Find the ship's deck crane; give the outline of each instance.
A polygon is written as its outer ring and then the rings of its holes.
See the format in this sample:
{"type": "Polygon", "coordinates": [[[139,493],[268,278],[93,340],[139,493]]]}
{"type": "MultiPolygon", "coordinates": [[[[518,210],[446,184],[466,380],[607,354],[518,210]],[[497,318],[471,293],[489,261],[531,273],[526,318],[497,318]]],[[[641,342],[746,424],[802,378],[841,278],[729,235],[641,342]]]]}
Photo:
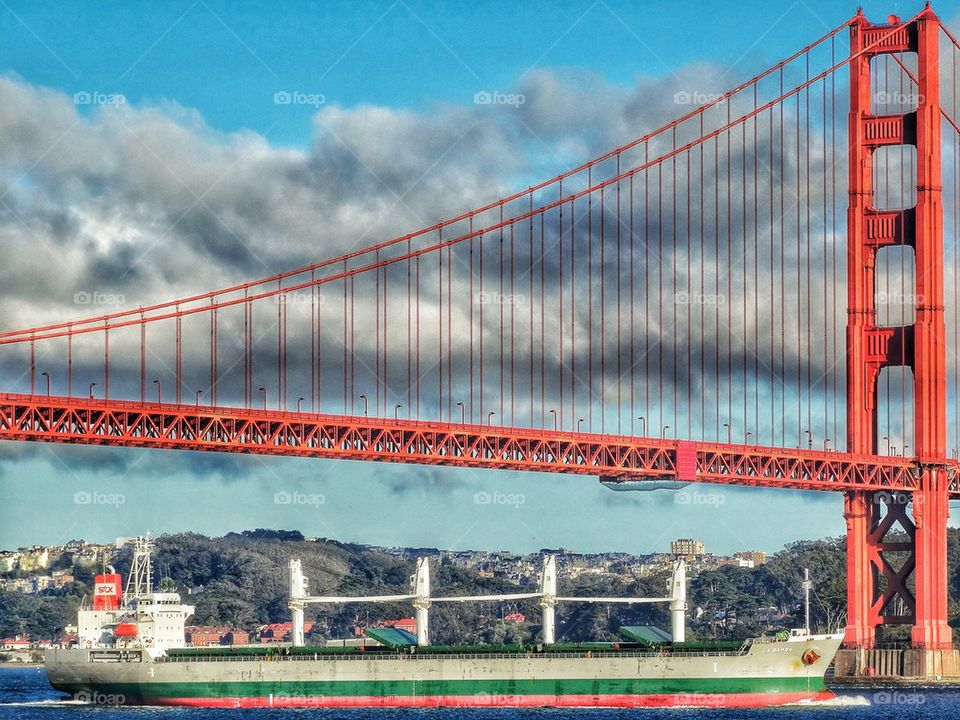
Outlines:
{"type": "Polygon", "coordinates": [[[304,645],[304,607],[309,604],[375,603],[411,600],[415,610],[417,625],[417,646],[429,646],[429,608],[433,602],[463,602],[538,599],[542,610],[542,635],[544,644],[553,644],[555,640],[555,608],[559,602],[573,602],[627,604],[670,603],[672,638],[674,642],[683,642],[685,638],[686,584],[686,563],[681,559],[675,563],[673,575],[669,585],[670,595],[666,597],[585,597],[557,595],[557,573],[555,556],[547,555],[544,559],[539,592],[435,597],[431,596],[429,560],[423,557],[417,559],[416,572],[411,578],[411,590],[410,594],[366,596],[311,596],[307,594],[307,579],[303,574],[301,560],[289,560],[290,589],[290,606],[292,615],[292,644],[298,647],[304,645]]]}

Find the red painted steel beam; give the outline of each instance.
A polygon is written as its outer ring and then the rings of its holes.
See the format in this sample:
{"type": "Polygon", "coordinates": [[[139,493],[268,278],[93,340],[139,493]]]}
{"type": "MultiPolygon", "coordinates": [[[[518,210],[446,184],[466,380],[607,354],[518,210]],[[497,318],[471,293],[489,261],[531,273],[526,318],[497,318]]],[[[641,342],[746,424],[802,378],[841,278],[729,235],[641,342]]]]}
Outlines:
{"type": "MultiPolygon", "coordinates": [[[[617,479],[671,480],[807,490],[838,491],[918,490],[916,463],[910,458],[873,456],[810,450],[771,448],[504,427],[287,412],[13,394],[0,394],[0,440],[54,442],[389,462],[575,474],[617,479]]],[[[960,464],[951,460],[951,478],[960,464]]],[[[952,493],[960,495],[954,482],[952,493]]]]}
{"type": "MultiPolygon", "coordinates": [[[[872,114],[871,85],[871,54],[863,52],[876,32],[860,11],[850,29],[850,102],[848,143],[849,197],[847,220],[847,251],[848,281],[846,345],[847,376],[846,380],[847,448],[856,453],[873,453],[877,451],[876,415],[877,379],[882,367],[895,359],[891,352],[892,338],[885,335],[885,329],[875,327],[875,304],[874,269],[877,252],[881,247],[897,244],[912,245],[914,227],[901,220],[896,226],[873,207],[873,151],[884,128],[872,114]]],[[[844,512],[847,528],[847,621],[844,641],[851,647],[873,647],[878,618],[872,607],[876,595],[874,555],[871,534],[876,509],[870,493],[852,492],[845,497],[844,512]]],[[[901,49],[910,46],[909,33],[899,30],[875,51],[881,53],[891,46],[901,49]]],[[[887,134],[896,134],[896,129],[887,127],[887,134]]]]}
{"type": "Polygon", "coordinates": [[[916,171],[915,242],[917,307],[914,327],[914,443],[918,457],[924,463],[918,492],[913,503],[916,530],[914,548],[916,593],[915,624],[912,630],[913,646],[925,649],[952,649],[952,631],[948,623],[948,588],[947,545],[948,491],[950,479],[943,467],[947,444],[946,335],[944,303],[944,274],[941,139],[939,21],[928,5],[916,23],[918,107],[913,115],[916,127],[916,171]]]}

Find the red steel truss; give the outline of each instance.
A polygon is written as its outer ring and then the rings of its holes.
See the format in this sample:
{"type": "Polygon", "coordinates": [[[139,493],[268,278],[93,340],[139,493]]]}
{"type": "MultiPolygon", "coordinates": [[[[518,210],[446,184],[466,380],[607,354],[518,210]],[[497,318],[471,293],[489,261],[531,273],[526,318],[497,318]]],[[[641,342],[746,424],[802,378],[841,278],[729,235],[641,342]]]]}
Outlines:
{"type": "MultiPolygon", "coordinates": [[[[615,479],[671,480],[827,491],[917,491],[917,465],[911,458],[862,456],[838,452],[768,448],[651,438],[374,418],[196,406],[9,394],[0,394],[0,439],[89,444],[404,463],[576,474],[615,479]]],[[[951,462],[951,476],[960,463],[951,462]]]]}

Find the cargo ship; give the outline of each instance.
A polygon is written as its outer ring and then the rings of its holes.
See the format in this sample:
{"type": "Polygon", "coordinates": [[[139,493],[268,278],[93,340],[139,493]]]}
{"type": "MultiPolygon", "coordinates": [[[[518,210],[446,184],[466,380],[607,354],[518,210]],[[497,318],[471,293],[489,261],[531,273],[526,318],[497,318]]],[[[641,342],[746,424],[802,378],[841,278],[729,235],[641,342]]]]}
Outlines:
{"type": "Polygon", "coordinates": [[[409,594],[365,597],[309,596],[299,560],[290,561],[291,643],[232,647],[186,647],[185,622],[193,610],[175,593],[153,591],[150,585],[150,538],[136,538],[133,566],[123,593],[118,573],[97,575],[93,608],[79,610],[77,645],[46,650],[45,666],[50,685],[76,699],[98,704],[252,708],[277,707],[758,707],[832,698],[822,679],[842,639],[842,634],[811,634],[807,628],[738,642],[685,641],[685,569],[681,560],[675,567],[668,596],[653,598],[558,597],[555,558],[546,556],[538,592],[500,595],[431,597],[428,560],[419,558],[409,594]],[[538,599],[543,612],[540,641],[531,645],[487,646],[441,646],[429,644],[429,607],[436,602],[495,601],[503,599],[538,599]],[[366,640],[354,647],[304,645],[303,610],[311,603],[393,602],[410,599],[416,612],[416,634],[394,628],[368,629],[366,640]],[[554,609],[560,602],[670,603],[672,632],[641,626],[621,627],[622,641],[583,643],[555,642],[554,609]]]}

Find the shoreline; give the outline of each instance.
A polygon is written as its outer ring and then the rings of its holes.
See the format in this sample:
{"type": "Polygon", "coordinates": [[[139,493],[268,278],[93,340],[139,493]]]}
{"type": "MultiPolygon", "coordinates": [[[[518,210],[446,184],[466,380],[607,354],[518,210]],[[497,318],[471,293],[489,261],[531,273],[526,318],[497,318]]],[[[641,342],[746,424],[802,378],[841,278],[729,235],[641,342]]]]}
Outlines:
{"type": "Polygon", "coordinates": [[[848,678],[829,678],[825,680],[827,688],[834,691],[843,690],[853,690],[862,689],[866,690],[887,689],[960,689],[960,677],[953,677],[938,679],[933,678],[887,677],[876,677],[872,678],[858,677],[850,677],[848,678]]]}

